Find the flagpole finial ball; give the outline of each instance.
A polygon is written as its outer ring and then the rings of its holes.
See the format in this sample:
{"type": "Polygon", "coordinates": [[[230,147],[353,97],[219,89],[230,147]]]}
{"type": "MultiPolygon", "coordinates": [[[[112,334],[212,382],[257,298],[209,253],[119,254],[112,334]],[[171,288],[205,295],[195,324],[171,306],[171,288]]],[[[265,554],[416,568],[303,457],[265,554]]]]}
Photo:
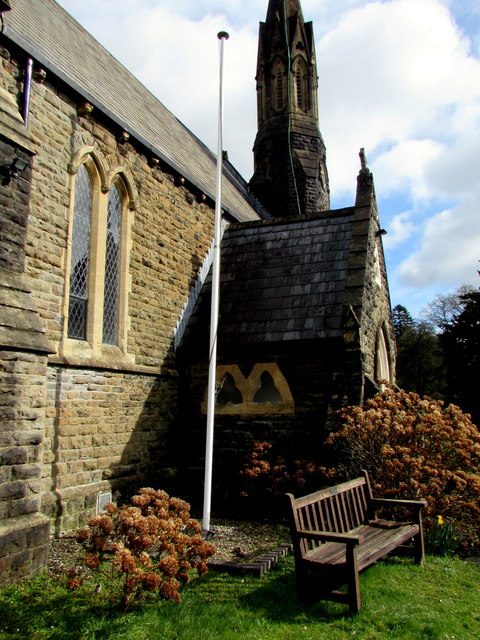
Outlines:
{"type": "Polygon", "coordinates": [[[229,34],[228,33],[224,31],[220,31],[217,35],[218,39],[227,39],[229,38],[229,34]]]}

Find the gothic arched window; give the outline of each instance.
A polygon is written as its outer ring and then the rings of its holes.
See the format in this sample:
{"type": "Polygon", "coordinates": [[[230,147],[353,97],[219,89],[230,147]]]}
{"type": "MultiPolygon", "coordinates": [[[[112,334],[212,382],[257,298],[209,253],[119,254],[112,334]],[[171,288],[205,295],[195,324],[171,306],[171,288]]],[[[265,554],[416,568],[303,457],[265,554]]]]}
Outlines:
{"type": "Polygon", "coordinates": [[[285,68],[283,64],[280,60],[277,60],[273,67],[273,80],[272,103],[275,111],[279,111],[284,110],[286,98],[286,87],[285,68]]]}
{"type": "Polygon", "coordinates": [[[104,301],[103,310],[103,344],[117,344],[119,312],[120,261],[121,242],[122,203],[123,199],[119,186],[113,184],[108,193],[107,222],[105,257],[104,301]]]}
{"type": "Polygon", "coordinates": [[[305,113],[310,110],[310,80],[307,66],[303,58],[298,58],[294,66],[295,96],[297,108],[305,113]]]}
{"type": "MultiPolygon", "coordinates": [[[[276,363],[257,363],[246,378],[237,364],[221,365],[217,366],[217,380],[219,384],[215,409],[216,413],[233,415],[238,414],[290,414],[294,412],[294,401],[287,382],[280,369],[276,363]]],[[[202,412],[207,413],[208,388],[206,389],[204,402],[202,404],[202,412]]]]}
{"type": "Polygon", "coordinates": [[[64,309],[67,318],[64,348],[69,356],[92,357],[115,359],[127,357],[128,297],[129,280],[128,271],[132,216],[127,214],[129,209],[134,209],[134,193],[128,173],[120,165],[107,171],[102,159],[91,146],[76,152],[69,168],[72,175],[71,234],[70,253],[68,260],[70,265],[68,295],[64,309]]]}
{"type": "Polygon", "coordinates": [[[82,340],[86,340],[88,301],[90,253],[91,220],[92,202],[92,180],[89,172],[84,163],[78,169],[75,184],[71,251],[68,326],[68,337],[82,340]]]}
{"type": "MultiPolygon", "coordinates": [[[[375,377],[377,381],[384,381],[391,382],[391,371],[389,355],[387,346],[387,342],[383,328],[379,332],[377,340],[376,355],[376,373],[375,377]]],[[[382,391],[383,389],[383,383],[382,386],[382,391]]]]}

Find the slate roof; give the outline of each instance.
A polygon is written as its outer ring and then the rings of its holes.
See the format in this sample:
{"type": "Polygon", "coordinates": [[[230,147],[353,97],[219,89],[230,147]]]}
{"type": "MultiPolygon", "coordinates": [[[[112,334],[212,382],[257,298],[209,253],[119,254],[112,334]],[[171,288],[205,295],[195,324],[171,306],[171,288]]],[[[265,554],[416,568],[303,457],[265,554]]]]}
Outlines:
{"type": "MultiPolygon", "coordinates": [[[[224,233],[221,250],[221,274],[219,340],[221,345],[242,345],[341,337],[343,333],[342,323],[345,286],[349,257],[349,251],[355,207],[351,207],[293,219],[272,219],[265,221],[230,225],[224,233]]],[[[204,316],[210,286],[207,282],[190,321],[186,334],[187,339],[198,331],[205,331],[207,323],[204,316]]]]}
{"type": "MultiPolygon", "coordinates": [[[[3,33],[47,69],[59,77],[88,101],[107,115],[124,130],[213,199],[215,195],[215,155],[197,138],[152,94],[124,67],[110,54],[61,7],[53,0],[11,0],[12,10],[3,13],[3,33]]],[[[255,220],[259,217],[246,199],[246,193],[241,182],[232,180],[228,175],[223,184],[223,207],[239,221],[255,220]]]]}

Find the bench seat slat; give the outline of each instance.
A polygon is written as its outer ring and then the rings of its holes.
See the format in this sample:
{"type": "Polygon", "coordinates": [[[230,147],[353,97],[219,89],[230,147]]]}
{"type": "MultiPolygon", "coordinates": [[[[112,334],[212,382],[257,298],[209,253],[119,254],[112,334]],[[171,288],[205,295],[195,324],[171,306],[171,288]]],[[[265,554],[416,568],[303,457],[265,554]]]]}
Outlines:
{"type": "Polygon", "coordinates": [[[358,558],[359,566],[361,570],[370,566],[389,553],[404,543],[412,539],[419,533],[419,529],[418,525],[405,525],[405,527],[401,527],[397,529],[382,530],[364,545],[359,548],[360,552],[358,558]]]}
{"type": "MultiPolygon", "coordinates": [[[[369,566],[401,544],[418,534],[419,530],[418,525],[407,524],[399,527],[388,529],[375,528],[368,525],[361,526],[349,532],[350,536],[361,537],[362,541],[357,550],[357,559],[362,568],[369,566]]],[[[338,565],[346,562],[346,544],[335,542],[326,542],[304,555],[304,560],[318,564],[333,564],[338,565]]]]}

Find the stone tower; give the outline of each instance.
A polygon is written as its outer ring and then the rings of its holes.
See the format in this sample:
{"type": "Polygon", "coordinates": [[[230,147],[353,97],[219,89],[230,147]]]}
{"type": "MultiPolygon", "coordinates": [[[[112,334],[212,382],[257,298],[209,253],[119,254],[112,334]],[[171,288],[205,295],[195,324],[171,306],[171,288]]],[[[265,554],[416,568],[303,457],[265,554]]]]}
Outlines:
{"type": "Polygon", "coordinates": [[[254,146],[254,174],[249,185],[252,192],[273,217],[306,215],[330,208],[325,146],[319,130],[318,119],[317,91],[318,83],[312,22],[305,23],[299,0],[269,0],[266,22],[260,24],[256,82],[257,86],[258,130],[254,146]]]}

